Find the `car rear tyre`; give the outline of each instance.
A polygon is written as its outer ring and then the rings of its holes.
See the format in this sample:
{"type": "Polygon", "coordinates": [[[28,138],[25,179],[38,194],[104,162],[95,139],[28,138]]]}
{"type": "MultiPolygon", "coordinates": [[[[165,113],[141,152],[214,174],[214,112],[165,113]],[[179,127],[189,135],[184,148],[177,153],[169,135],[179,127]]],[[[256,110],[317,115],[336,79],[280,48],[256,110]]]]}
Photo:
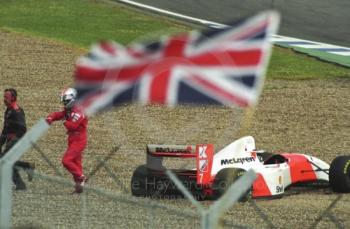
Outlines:
{"type": "Polygon", "coordinates": [[[150,175],[149,170],[146,166],[147,165],[141,165],[137,167],[132,176],[131,183],[131,189],[132,195],[140,197],[152,196],[152,191],[151,187],[148,187],[148,184],[152,182],[149,181],[152,179],[150,175]]]}
{"type": "MultiPolygon", "coordinates": [[[[214,180],[213,185],[214,198],[217,199],[221,197],[238,178],[242,176],[245,172],[245,170],[236,168],[225,168],[227,169],[223,169],[217,173],[214,180]]],[[[240,201],[244,201],[247,200],[248,192],[240,198],[240,201]]]]}
{"type": "Polygon", "coordinates": [[[329,175],[329,179],[330,185],[334,192],[345,193],[349,193],[350,191],[350,156],[337,156],[332,162],[330,166],[329,175]]]}
{"type": "Polygon", "coordinates": [[[132,195],[139,197],[147,197],[156,198],[173,199],[182,196],[181,192],[180,192],[167,176],[159,175],[159,171],[155,171],[150,169],[145,165],[141,165],[137,167],[132,176],[131,183],[131,189],[132,195]]]}

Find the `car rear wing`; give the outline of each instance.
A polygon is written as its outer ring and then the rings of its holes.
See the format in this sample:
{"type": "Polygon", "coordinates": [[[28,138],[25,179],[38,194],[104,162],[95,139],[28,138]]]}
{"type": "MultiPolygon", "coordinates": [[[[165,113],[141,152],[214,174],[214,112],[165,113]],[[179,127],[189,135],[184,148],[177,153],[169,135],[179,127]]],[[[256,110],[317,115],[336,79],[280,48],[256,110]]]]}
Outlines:
{"type": "Polygon", "coordinates": [[[207,185],[210,184],[211,180],[212,180],[211,173],[213,161],[214,152],[214,148],[213,144],[202,144],[196,146],[197,162],[197,184],[207,185]]]}
{"type": "Polygon", "coordinates": [[[167,169],[163,165],[163,157],[169,157],[192,158],[196,158],[196,165],[197,183],[205,185],[209,184],[212,178],[211,173],[212,166],[214,153],[214,146],[211,144],[187,145],[161,145],[151,144],[147,146],[147,151],[146,166],[151,169],[158,170],[163,170],[167,169]]]}
{"type": "Polygon", "coordinates": [[[196,157],[196,146],[194,145],[163,145],[149,144],[151,145],[147,145],[147,154],[148,154],[154,157],[196,157]]]}

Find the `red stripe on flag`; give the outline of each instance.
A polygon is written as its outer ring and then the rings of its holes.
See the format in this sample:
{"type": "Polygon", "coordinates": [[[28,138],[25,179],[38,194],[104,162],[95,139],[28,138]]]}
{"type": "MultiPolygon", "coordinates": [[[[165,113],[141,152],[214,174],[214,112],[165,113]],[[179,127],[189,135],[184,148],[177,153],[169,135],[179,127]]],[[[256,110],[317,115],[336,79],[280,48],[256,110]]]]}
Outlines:
{"type": "Polygon", "coordinates": [[[188,43],[188,39],[186,35],[180,35],[169,39],[168,43],[165,48],[164,53],[164,57],[183,57],[184,55],[184,48],[188,43]]]}
{"type": "Polygon", "coordinates": [[[97,81],[101,81],[105,78],[107,70],[103,69],[94,69],[89,67],[85,67],[77,66],[74,74],[75,76],[75,80],[78,81],[90,81],[92,82],[97,81]]]}
{"type": "Polygon", "coordinates": [[[216,51],[207,53],[190,58],[190,60],[194,65],[211,66],[209,65],[222,66],[249,66],[258,65],[260,62],[263,54],[262,50],[258,49],[254,49],[252,50],[245,50],[239,51],[241,50],[231,51],[232,50],[225,51],[219,52],[221,51],[216,51]]]}
{"type": "Polygon", "coordinates": [[[88,67],[82,66],[77,66],[75,73],[75,80],[78,81],[97,82],[101,82],[101,83],[105,80],[112,80],[129,81],[133,81],[139,79],[142,75],[142,74],[148,66],[147,64],[141,64],[143,65],[135,66],[131,66],[119,69],[119,68],[104,70],[106,69],[96,69],[88,67]]]}
{"type": "Polygon", "coordinates": [[[109,41],[104,41],[100,42],[100,45],[101,49],[110,54],[115,55],[117,54],[117,48],[113,45],[114,44],[109,42],[109,41]]]}
{"type": "Polygon", "coordinates": [[[152,79],[152,81],[150,87],[150,98],[149,98],[151,103],[155,103],[164,104],[166,101],[170,76],[169,78],[170,72],[172,70],[167,70],[162,72],[152,79]]]}
{"type": "MultiPolygon", "coordinates": [[[[75,81],[102,82],[105,80],[119,80],[123,81],[126,80],[131,81],[138,80],[146,70],[154,69],[155,68],[170,69],[177,65],[184,65],[188,66],[199,65],[204,67],[213,66],[217,67],[218,66],[251,66],[259,64],[263,53],[260,49],[254,49],[250,50],[221,51],[217,51],[208,53],[189,58],[179,57],[172,58],[169,56],[168,57],[156,62],[144,63],[143,64],[112,69],[99,69],[91,67],[81,66],[77,66],[75,73],[75,81]]],[[[169,52],[168,55],[171,55],[169,52]]]]}

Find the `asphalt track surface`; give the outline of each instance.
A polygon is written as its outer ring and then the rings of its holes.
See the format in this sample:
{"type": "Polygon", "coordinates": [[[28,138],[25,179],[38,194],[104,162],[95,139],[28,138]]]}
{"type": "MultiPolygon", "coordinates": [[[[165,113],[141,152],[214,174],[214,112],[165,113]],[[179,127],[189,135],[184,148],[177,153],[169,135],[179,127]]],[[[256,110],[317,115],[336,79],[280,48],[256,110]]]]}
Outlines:
{"type": "Polygon", "coordinates": [[[243,1],[235,0],[134,0],[134,1],[189,16],[221,23],[225,23],[245,16],[252,15],[262,10],[271,9],[276,9],[282,14],[282,22],[278,34],[303,39],[350,47],[350,0],[282,0],[247,0],[243,1]]]}

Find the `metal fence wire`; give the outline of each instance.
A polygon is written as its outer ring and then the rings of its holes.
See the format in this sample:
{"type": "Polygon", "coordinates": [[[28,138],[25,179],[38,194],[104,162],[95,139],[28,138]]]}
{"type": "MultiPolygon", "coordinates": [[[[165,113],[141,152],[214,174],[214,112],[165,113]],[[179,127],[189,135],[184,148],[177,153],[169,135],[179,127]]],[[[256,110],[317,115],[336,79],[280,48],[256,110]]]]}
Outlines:
{"type": "Polygon", "coordinates": [[[194,211],[190,209],[188,210],[170,206],[153,200],[135,198],[127,194],[117,193],[113,193],[97,188],[87,186],[82,194],[78,195],[74,194],[70,194],[74,187],[73,183],[65,179],[36,173],[33,183],[29,185],[29,190],[25,192],[15,192],[13,204],[13,227],[24,227],[29,225],[40,228],[156,228],[194,228],[199,227],[200,223],[198,214],[194,211]]]}
{"type": "MultiPolygon", "coordinates": [[[[35,153],[42,162],[43,173],[39,167],[34,173],[34,179],[27,183],[27,191],[13,191],[11,220],[13,228],[156,228],[262,228],[346,228],[350,227],[349,215],[350,211],[350,196],[345,194],[341,195],[333,193],[329,188],[323,187],[317,190],[307,188],[298,188],[283,198],[272,200],[261,200],[249,199],[244,202],[237,202],[239,193],[244,185],[249,185],[249,181],[253,176],[245,175],[231,186],[227,194],[216,201],[209,200],[197,201],[184,187],[174,174],[168,171],[167,174],[182,192],[186,198],[152,198],[132,197],[130,189],[130,177],[126,177],[119,170],[133,170],[133,168],[121,168],[110,162],[118,156],[119,146],[114,147],[105,156],[96,158],[96,165],[89,170],[89,180],[83,193],[79,195],[70,193],[74,190],[74,185],[62,168],[56,164],[39,145],[29,142],[34,149],[31,153],[35,153]],[[101,187],[101,179],[110,182],[112,188],[101,187]]],[[[27,173],[20,171],[21,175],[25,178],[27,173]]],[[[179,165],[186,167],[187,163],[179,165]]]]}
{"type": "MultiPolygon", "coordinates": [[[[202,203],[203,209],[199,211],[186,199],[153,199],[132,197],[129,193],[115,193],[87,185],[83,194],[70,194],[74,186],[72,182],[66,179],[35,172],[33,181],[28,184],[28,191],[13,192],[13,203],[12,220],[14,228],[123,228],[203,228],[203,221],[201,217],[208,208],[215,203],[206,201],[202,203]]],[[[293,215],[296,207],[290,207],[290,217],[284,218],[280,217],[286,209],[278,213],[269,211],[268,201],[257,201],[251,199],[243,203],[239,203],[224,213],[219,225],[222,228],[284,228],[291,224],[296,228],[347,228],[350,224],[348,217],[350,197],[344,195],[338,195],[329,199],[328,206],[322,210],[314,208],[310,205],[308,209],[298,209],[304,213],[305,217],[309,218],[307,223],[300,224],[297,216],[293,215]]],[[[303,218],[298,218],[304,222],[303,218]]]]}

